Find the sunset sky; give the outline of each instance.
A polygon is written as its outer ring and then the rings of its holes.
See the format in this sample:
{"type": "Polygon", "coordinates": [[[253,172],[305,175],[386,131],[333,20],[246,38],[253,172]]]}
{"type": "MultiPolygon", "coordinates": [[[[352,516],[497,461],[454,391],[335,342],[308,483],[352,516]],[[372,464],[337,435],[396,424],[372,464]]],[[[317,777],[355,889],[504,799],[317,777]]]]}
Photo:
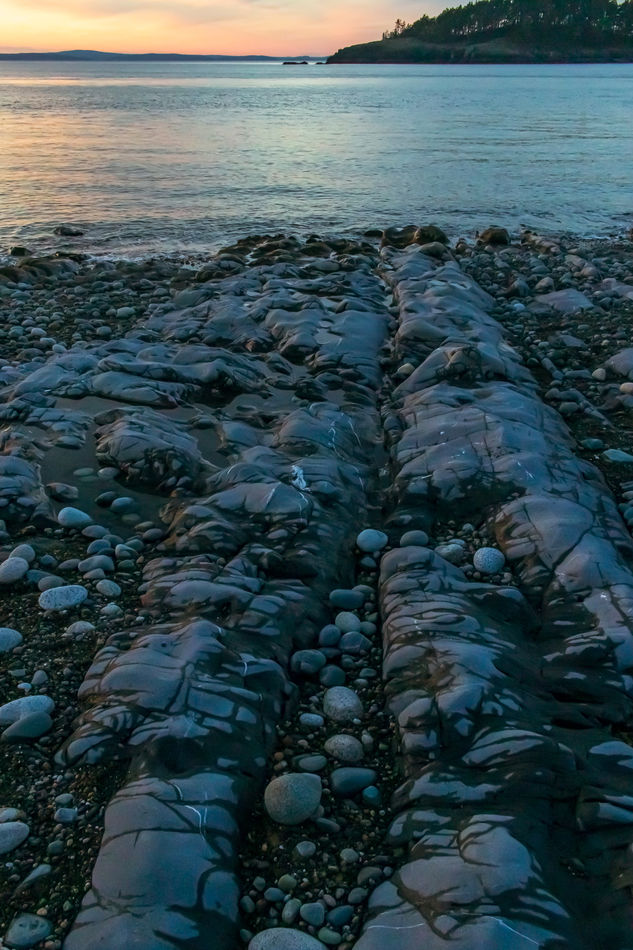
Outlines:
{"type": "Polygon", "coordinates": [[[94,49],[124,52],[160,52],[292,55],[301,53],[323,55],[349,44],[379,38],[383,30],[391,28],[397,16],[410,22],[425,13],[434,14],[450,4],[441,0],[0,0],[0,51],[10,52],[30,50],[94,49]]]}

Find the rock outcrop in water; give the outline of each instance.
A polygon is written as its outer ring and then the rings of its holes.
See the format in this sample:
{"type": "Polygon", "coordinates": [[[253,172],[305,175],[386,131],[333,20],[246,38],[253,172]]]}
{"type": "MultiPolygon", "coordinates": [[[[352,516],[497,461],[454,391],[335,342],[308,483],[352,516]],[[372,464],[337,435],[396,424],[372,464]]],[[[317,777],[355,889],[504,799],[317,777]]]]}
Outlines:
{"type": "MultiPolygon", "coordinates": [[[[515,251],[502,244],[470,251],[460,268],[441,232],[386,233],[381,252],[370,242],[254,239],[226,251],[197,274],[157,263],[143,307],[114,297],[108,320],[88,315],[66,329],[47,316],[12,319],[2,373],[0,492],[4,525],[0,589],[4,609],[0,659],[26,664],[2,674],[15,685],[0,707],[8,793],[36,769],[55,790],[49,819],[16,798],[0,802],[0,842],[16,863],[7,944],[28,946],[51,937],[51,924],[34,915],[22,854],[49,840],[41,860],[28,871],[43,888],[67,858],[87,856],[91,882],[75,920],[57,926],[68,950],[121,946],[231,950],[239,944],[373,948],[632,947],[630,916],[633,621],[633,544],[626,523],[631,484],[619,509],[601,470],[584,458],[565,418],[609,431],[609,405],[626,412],[629,382],[606,385],[603,405],[580,393],[554,363],[584,344],[560,328],[526,367],[512,329],[559,313],[534,288],[543,275],[513,276],[503,306],[468,275],[469,259],[504,264],[515,251]],[[66,656],[24,681],[34,656],[44,665],[46,653],[66,656]],[[379,639],[386,713],[377,706],[379,639]],[[85,794],[90,775],[100,775],[105,789],[85,794]],[[66,686],[85,670],[77,702],[66,686]],[[559,384],[550,389],[543,401],[542,372],[559,384]],[[153,290],[171,279],[172,295],[153,290]]],[[[28,259],[4,271],[6,297],[20,311],[40,283],[63,294],[87,281],[96,308],[111,266],[28,259]]],[[[629,282],[602,283],[580,320],[602,319],[597,301],[627,299],[629,282]]],[[[604,355],[595,380],[626,376],[626,350],[604,355]]],[[[561,251],[527,234],[523,252],[531,262],[561,251]]],[[[67,870],[60,892],[74,908],[83,892],[67,870]]]]}

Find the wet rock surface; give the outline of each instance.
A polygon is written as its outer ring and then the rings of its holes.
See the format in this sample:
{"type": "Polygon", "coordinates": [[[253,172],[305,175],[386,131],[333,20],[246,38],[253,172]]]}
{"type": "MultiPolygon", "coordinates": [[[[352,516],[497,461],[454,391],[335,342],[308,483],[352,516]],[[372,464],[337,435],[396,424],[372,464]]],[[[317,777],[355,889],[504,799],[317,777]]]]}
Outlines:
{"type": "Polygon", "coordinates": [[[123,263],[21,256],[0,273],[0,303],[7,328],[0,377],[0,753],[4,760],[0,800],[2,931],[7,946],[196,948],[251,946],[420,947],[630,947],[631,744],[633,644],[633,480],[629,341],[633,255],[631,245],[552,241],[526,233],[519,244],[497,227],[448,251],[445,239],[412,229],[386,231],[381,241],[249,238],[198,268],[168,261],[123,263]],[[270,808],[263,791],[283,787],[270,808]]]}

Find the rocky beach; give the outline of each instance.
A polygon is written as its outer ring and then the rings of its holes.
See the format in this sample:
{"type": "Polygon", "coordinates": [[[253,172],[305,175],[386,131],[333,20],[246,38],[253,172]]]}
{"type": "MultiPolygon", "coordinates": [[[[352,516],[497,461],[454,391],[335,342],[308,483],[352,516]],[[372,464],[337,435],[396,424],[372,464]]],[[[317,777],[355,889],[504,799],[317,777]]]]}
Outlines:
{"type": "Polygon", "coordinates": [[[249,236],[205,259],[105,260],[67,251],[41,257],[17,246],[0,269],[0,892],[0,948],[103,950],[323,950],[475,950],[632,950],[633,818],[633,239],[541,235],[488,226],[476,237],[452,241],[431,224],[341,237],[249,236]]]}

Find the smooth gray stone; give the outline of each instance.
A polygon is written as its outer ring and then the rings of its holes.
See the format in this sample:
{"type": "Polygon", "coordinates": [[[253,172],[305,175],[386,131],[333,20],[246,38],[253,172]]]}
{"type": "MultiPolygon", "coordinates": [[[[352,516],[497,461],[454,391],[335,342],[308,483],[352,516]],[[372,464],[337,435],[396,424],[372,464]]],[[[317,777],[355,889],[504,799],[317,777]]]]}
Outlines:
{"type": "Polygon", "coordinates": [[[299,720],[301,726],[307,729],[320,729],[324,724],[324,717],[315,713],[304,713],[300,715],[299,720]]]}
{"type": "Polygon", "coordinates": [[[9,725],[20,719],[35,713],[43,713],[50,714],[54,708],[55,704],[50,697],[42,694],[33,695],[20,697],[1,706],[0,707],[0,725],[9,725]]]}
{"type": "Polygon", "coordinates": [[[370,640],[359,631],[344,633],[339,643],[339,648],[342,653],[354,656],[369,652],[372,645],[370,640]]]}
{"type": "Polygon", "coordinates": [[[319,675],[319,680],[322,685],[328,688],[331,687],[344,685],[347,677],[344,671],[340,668],[332,664],[328,664],[321,671],[319,675]]]}
{"type": "Polygon", "coordinates": [[[327,758],[322,755],[314,753],[315,754],[306,754],[295,757],[293,761],[296,767],[300,769],[304,772],[316,773],[322,771],[327,765],[327,758]]]}
{"type": "Polygon", "coordinates": [[[285,928],[270,928],[259,933],[248,943],[248,950],[324,950],[325,945],[318,940],[302,931],[285,928]]]}
{"type": "Polygon", "coordinates": [[[298,883],[297,878],[290,874],[281,875],[277,882],[278,887],[282,889],[286,893],[290,893],[296,888],[298,883]]]}
{"type": "Polygon", "coordinates": [[[379,807],[382,801],[382,796],[380,791],[377,786],[371,785],[362,790],[362,799],[364,803],[370,807],[379,807]]]}
{"type": "Polygon", "coordinates": [[[93,555],[79,562],[78,569],[83,575],[95,569],[101,569],[109,572],[114,571],[115,567],[112,558],[105,554],[102,553],[93,555]]]}
{"type": "Polygon", "coordinates": [[[626,347],[608,359],[604,365],[618,375],[624,377],[633,378],[633,347],[626,347]]]}
{"type": "Polygon", "coordinates": [[[322,628],[319,634],[318,642],[320,647],[337,646],[341,636],[341,631],[335,624],[329,624],[322,628]]]}
{"type": "Polygon", "coordinates": [[[357,547],[362,551],[369,554],[381,551],[388,543],[388,536],[383,532],[376,529],[365,529],[358,534],[356,541],[357,547]]]}
{"type": "Polygon", "coordinates": [[[68,506],[60,510],[57,516],[58,523],[63,527],[76,529],[83,528],[89,525],[93,522],[93,518],[85,512],[72,506],[68,506]]]}
{"type": "Polygon", "coordinates": [[[285,897],[285,892],[281,889],[277,887],[269,887],[263,892],[264,899],[270,903],[275,903],[283,901],[285,897]]]}
{"type": "Polygon", "coordinates": [[[296,898],[290,898],[284,905],[281,915],[282,922],[288,925],[292,925],[298,918],[301,905],[301,901],[296,898]]]}
{"type": "Polygon", "coordinates": [[[339,928],[350,922],[354,914],[354,908],[348,905],[342,905],[331,909],[327,915],[328,922],[333,926],[339,928]]]}
{"type": "Polygon", "coordinates": [[[322,903],[316,902],[309,902],[302,905],[300,911],[300,917],[307,923],[312,926],[319,927],[324,923],[325,917],[325,909],[322,903]]]}
{"type": "Polygon", "coordinates": [[[63,578],[53,575],[47,575],[37,581],[38,590],[43,591],[55,588],[56,587],[64,586],[65,582],[63,578]]]}
{"type": "Polygon", "coordinates": [[[26,543],[23,543],[16,546],[10,553],[10,557],[19,557],[24,559],[31,565],[36,558],[36,553],[34,548],[30,545],[26,543]]]}
{"type": "Polygon", "coordinates": [[[608,461],[616,463],[625,464],[633,463],[633,454],[631,454],[619,449],[609,449],[601,453],[602,457],[608,461]]]}
{"type": "Polygon", "coordinates": [[[280,824],[289,825],[294,825],[302,823],[314,815],[320,805],[322,790],[321,780],[317,775],[310,773],[290,773],[273,779],[267,786],[264,793],[264,804],[269,817],[280,824]]]}
{"type": "Polygon", "coordinates": [[[51,718],[46,712],[35,712],[20,718],[6,729],[2,732],[2,740],[8,742],[16,742],[33,740],[38,738],[48,732],[52,727],[53,723],[51,718]]]}
{"type": "Polygon", "coordinates": [[[321,927],[317,933],[317,937],[327,946],[337,946],[343,941],[343,937],[338,933],[328,927],[321,927]]]}
{"type": "Polygon", "coordinates": [[[436,554],[452,564],[459,565],[465,560],[466,556],[465,546],[454,542],[449,542],[438,545],[436,549],[436,554]]]}
{"type": "Polygon", "coordinates": [[[96,583],[96,590],[101,594],[107,597],[114,598],[120,597],[122,593],[121,587],[114,581],[107,579],[102,579],[96,583]]]}
{"type": "Polygon", "coordinates": [[[365,597],[362,591],[349,589],[334,589],[329,596],[329,601],[332,606],[338,608],[345,610],[353,610],[362,607],[365,601],[365,597]]]}
{"type": "Polygon", "coordinates": [[[374,769],[344,766],[333,770],[330,776],[330,783],[333,794],[342,797],[356,794],[375,782],[377,775],[374,769]]]}
{"type": "Polygon", "coordinates": [[[347,898],[349,903],[353,905],[357,905],[363,902],[366,898],[368,893],[367,889],[360,887],[356,887],[349,891],[348,898],[347,898]]]}
{"type": "Polygon", "coordinates": [[[25,841],[29,834],[30,830],[28,825],[21,821],[9,821],[0,823],[0,854],[5,854],[12,851],[25,841]]]}
{"type": "Polygon", "coordinates": [[[429,536],[424,530],[412,530],[404,533],[400,539],[400,546],[419,546],[426,547],[429,542],[429,536]]]}
{"type": "Polygon", "coordinates": [[[332,721],[341,723],[350,722],[363,716],[363,705],[357,694],[347,687],[337,686],[329,689],[325,692],[323,702],[323,710],[326,717],[332,721]]]}
{"type": "Polygon", "coordinates": [[[475,552],[473,558],[473,564],[474,568],[484,574],[495,574],[500,572],[505,565],[506,561],[504,554],[496,548],[486,547],[482,547],[475,552]]]}
{"type": "Polygon", "coordinates": [[[50,874],[52,869],[51,865],[43,863],[34,868],[24,879],[16,889],[16,893],[20,893],[50,874]]]}
{"type": "Polygon", "coordinates": [[[10,651],[20,644],[23,640],[22,634],[12,628],[4,627],[0,627],[0,653],[4,653],[10,651]]]}
{"type": "Polygon", "coordinates": [[[24,913],[13,919],[5,934],[4,939],[6,945],[14,949],[28,948],[45,939],[52,933],[53,928],[50,922],[45,918],[37,915],[24,913]]]}
{"type": "Polygon", "coordinates": [[[104,538],[96,539],[89,544],[87,550],[87,554],[90,556],[100,554],[105,554],[112,555],[112,544],[104,538]]]}
{"type": "Polygon", "coordinates": [[[311,649],[297,651],[292,657],[290,665],[292,672],[308,676],[317,674],[326,664],[326,657],[319,650],[311,649]]]}
{"type": "Polygon", "coordinates": [[[584,294],[577,290],[571,288],[552,292],[542,295],[537,295],[535,299],[538,303],[544,304],[557,310],[563,313],[571,313],[580,310],[593,308],[594,304],[584,294]]]}
{"type": "Polygon", "coordinates": [[[10,556],[0,566],[0,584],[7,585],[21,580],[27,573],[29,569],[29,563],[25,558],[10,556]]]}
{"type": "Polygon", "coordinates": [[[324,745],[325,752],[340,761],[352,764],[361,761],[364,757],[364,750],[362,744],[356,737],[341,733],[327,739],[324,745]]]}
{"type": "Polygon", "coordinates": [[[71,585],[62,587],[55,587],[41,593],[38,602],[40,607],[45,610],[65,610],[79,605],[87,599],[88,595],[86,588],[80,585],[71,585]]]}
{"type": "Polygon", "coordinates": [[[310,859],[316,852],[317,848],[315,843],[309,840],[303,840],[296,845],[293,851],[293,855],[302,860],[310,859]]]}
{"type": "Polygon", "coordinates": [[[343,634],[360,630],[361,621],[359,617],[352,613],[347,611],[342,611],[337,614],[335,618],[335,625],[343,634]]]}
{"type": "Polygon", "coordinates": [[[103,538],[108,534],[107,530],[104,526],[95,524],[90,524],[82,529],[81,533],[85,538],[99,539],[103,538]]]}
{"type": "Polygon", "coordinates": [[[95,630],[95,626],[91,623],[87,621],[76,621],[67,627],[65,632],[72,636],[82,636],[95,630]]]}

